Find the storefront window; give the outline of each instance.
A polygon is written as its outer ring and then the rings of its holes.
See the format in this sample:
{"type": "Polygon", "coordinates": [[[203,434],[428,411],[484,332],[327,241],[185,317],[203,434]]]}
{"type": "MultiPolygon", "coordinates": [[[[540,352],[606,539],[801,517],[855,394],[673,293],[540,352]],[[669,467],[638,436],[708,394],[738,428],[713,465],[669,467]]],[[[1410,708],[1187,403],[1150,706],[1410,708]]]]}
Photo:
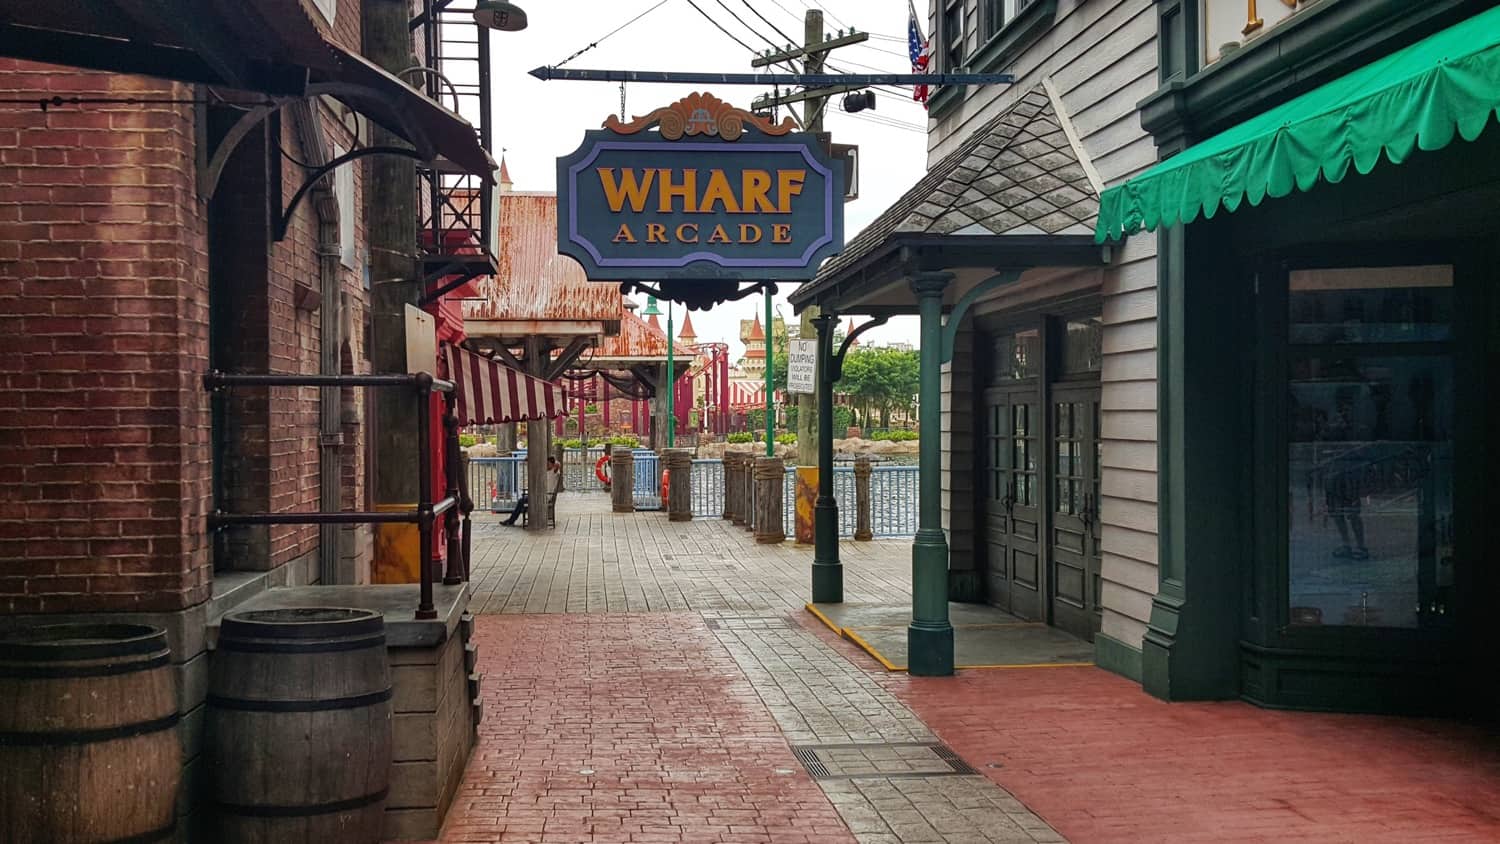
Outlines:
{"type": "Polygon", "coordinates": [[[1437,284],[1419,268],[1412,269],[1415,283],[1400,285],[1400,269],[1293,272],[1288,306],[1292,324],[1288,379],[1288,544],[1290,619],[1293,625],[1340,625],[1411,628],[1444,623],[1453,583],[1452,537],[1454,384],[1449,347],[1452,287],[1437,284]]]}

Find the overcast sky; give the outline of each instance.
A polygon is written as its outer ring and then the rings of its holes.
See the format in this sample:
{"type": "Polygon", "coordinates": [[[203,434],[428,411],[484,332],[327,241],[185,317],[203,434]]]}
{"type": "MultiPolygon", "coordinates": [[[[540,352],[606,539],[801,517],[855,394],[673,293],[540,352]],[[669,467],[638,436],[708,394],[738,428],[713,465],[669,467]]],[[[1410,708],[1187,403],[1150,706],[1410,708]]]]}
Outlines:
{"type": "MultiPolygon", "coordinates": [[[[556,65],[591,42],[600,42],[565,65],[574,68],[736,72],[750,72],[751,51],[715,28],[706,15],[757,52],[775,44],[802,40],[804,13],[810,4],[823,8],[827,33],[851,27],[873,34],[867,43],[834,51],[829,62],[845,72],[911,72],[906,46],[907,2],[896,0],[667,0],[621,31],[599,39],[654,5],[658,0],[516,0],[529,16],[529,28],[517,33],[491,32],[496,148],[503,148],[515,189],[555,191],[555,159],[576,149],[586,130],[598,128],[606,116],[621,109],[618,83],[539,81],[527,73],[539,65],[556,65]]],[[[845,205],[847,241],[919,179],[925,170],[925,110],[910,100],[910,88],[878,91],[874,116],[844,114],[836,97],[828,103],[824,124],[838,142],[859,144],[862,161],[860,199],[845,205]]],[[[739,355],[738,320],[763,311],[763,299],[758,296],[692,314],[700,341],[723,340],[739,355]]],[[[633,117],[667,104],[702,86],[633,84],[626,87],[626,112],[633,117]]],[[[916,341],[915,318],[901,318],[866,335],[874,342],[916,341]]],[[[768,89],[740,86],[715,88],[712,93],[743,108],[768,89]]],[[[784,296],[795,286],[784,284],[777,302],[784,317],[793,318],[784,296]]]]}

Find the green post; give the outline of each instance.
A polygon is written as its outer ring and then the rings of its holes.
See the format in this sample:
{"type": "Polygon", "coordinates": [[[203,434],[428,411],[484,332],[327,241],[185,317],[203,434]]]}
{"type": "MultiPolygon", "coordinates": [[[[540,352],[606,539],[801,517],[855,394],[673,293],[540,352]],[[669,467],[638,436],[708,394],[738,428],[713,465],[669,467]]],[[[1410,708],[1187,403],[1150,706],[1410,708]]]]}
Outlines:
{"type": "Polygon", "coordinates": [[[843,601],[843,575],[838,542],[838,509],[833,490],[833,391],[835,375],[833,340],[834,314],[826,310],[813,320],[817,331],[818,350],[816,375],[817,379],[818,429],[817,453],[818,471],[818,491],[814,511],[814,554],[812,566],[812,599],[814,603],[838,603],[843,601]]]}
{"type": "Polygon", "coordinates": [[[942,315],[943,294],[952,277],[949,273],[921,273],[911,279],[911,287],[918,301],[920,321],[919,458],[919,526],[913,545],[913,616],[908,631],[908,672],[915,676],[948,676],[954,672],[954,639],[948,613],[948,546],[941,525],[941,480],[940,476],[942,315]]]}
{"type": "Polygon", "coordinates": [[[766,395],[765,400],[766,456],[770,457],[774,456],[774,404],[773,400],[774,368],[774,353],[773,306],[772,293],[768,288],[764,295],[766,321],[765,332],[766,336],[765,359],[765,379],[766,395]]]}
{"type": "Polygon", "coordinates": [[[667,318],[667,329],[666,397],[668,409],[666,437],[666,448],[673,448],[675,436],[675,408],[676,388],[674,374],[673,314],[672,301],[668,299],[667,318]]]}

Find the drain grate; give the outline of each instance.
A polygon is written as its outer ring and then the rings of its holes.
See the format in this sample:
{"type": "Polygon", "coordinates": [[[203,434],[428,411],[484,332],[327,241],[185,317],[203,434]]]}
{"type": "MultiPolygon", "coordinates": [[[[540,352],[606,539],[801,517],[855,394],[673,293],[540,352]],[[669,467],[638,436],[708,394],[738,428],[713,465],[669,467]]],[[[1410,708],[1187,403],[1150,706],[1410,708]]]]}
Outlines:
{"type": "Polygon", "coordinates": [[[814,749],[806,747],[793,747],[793,753],[807,771],[816,779],[823,779],[831,776],[829,771],[817,755],[814,749]]]}
{"type": "Polygon", "coordinates": [[[945,744],[933,742],[909,742],[905,743],[811,745],[792,746],[794,754],[814,779],[890,779],[978,775],[977,771],[945,744]]]}

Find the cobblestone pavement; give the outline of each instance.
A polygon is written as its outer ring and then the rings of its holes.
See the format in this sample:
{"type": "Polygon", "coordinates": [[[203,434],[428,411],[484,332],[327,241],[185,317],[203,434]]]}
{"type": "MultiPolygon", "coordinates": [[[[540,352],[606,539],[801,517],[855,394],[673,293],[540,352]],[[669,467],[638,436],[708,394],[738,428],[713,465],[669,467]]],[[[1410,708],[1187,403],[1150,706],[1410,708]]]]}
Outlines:
{"type": "MultiPolygon", "coordinates": [[[[713,519],[671,524],[659,512],[613,517],[603,496],[562,496],[557,530],[535,534],[486,522],[476,534],[473,574],[486,715],[475,751],[444,830],[443,841],[839,842],[1042,842],[1064,840],[1011,795],[973,770],[935,737],[899,699],[800,623],[809,577],[808,547],[756,545],[746,531],[713,519]]],[[[842,543],[849,600],[907,601],[911,545],[899,542],[842,543]]]]}

